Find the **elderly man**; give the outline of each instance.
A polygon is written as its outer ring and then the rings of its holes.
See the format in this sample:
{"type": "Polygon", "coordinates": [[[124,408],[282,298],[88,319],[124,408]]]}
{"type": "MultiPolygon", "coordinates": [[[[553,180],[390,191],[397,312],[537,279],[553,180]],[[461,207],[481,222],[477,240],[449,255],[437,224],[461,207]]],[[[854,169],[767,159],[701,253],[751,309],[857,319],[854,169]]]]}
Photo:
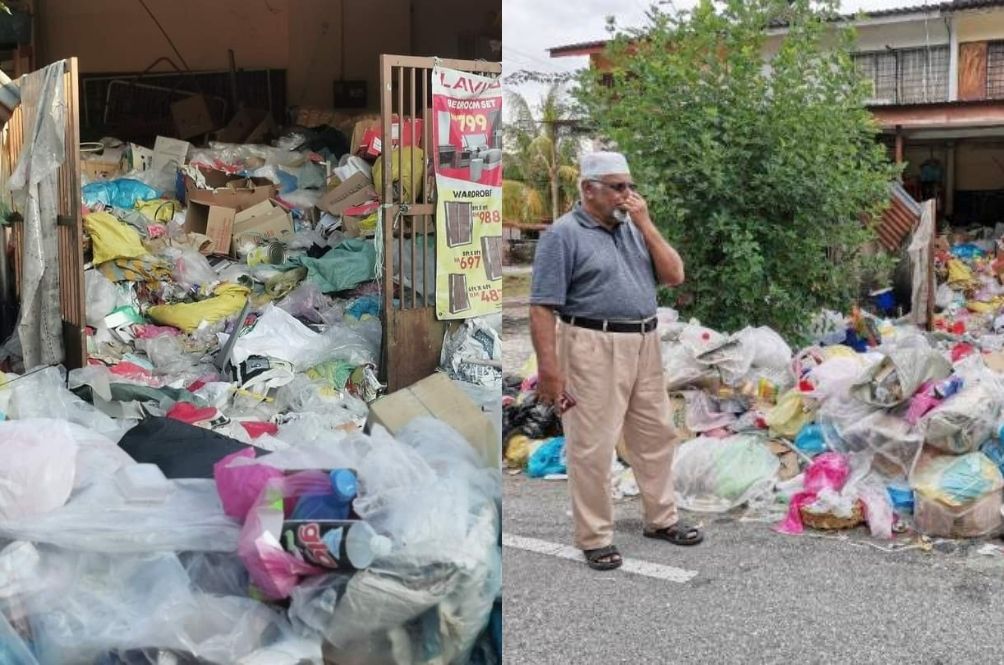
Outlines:
{"type": "Polygon", "coordinates": [[[684,266],[678,253],[663,238],[649,216],[645,200],[637,193],[626,159],[620,153],[596,152],[584,155],[580,165],[580,200],[572,211],[560,218],[540,239],[534,263],[530,313],[532,338],[538,361],[538,398],[556,405],[562,413],[576,547],[583,550],[588,566],[601,571],[619,567],[623,560],[612,542],[613,510],[610,486],[611,461],[618,439],[623,434],[628,459],[641,491],[645,521],[644,536],[692,546],[704,539],[698,529],[678,521],[671,471],[674,448],[669,402],[663,375],[659,338],[656,332],[657,284],[678,285],[684,281],[684,266]]]}

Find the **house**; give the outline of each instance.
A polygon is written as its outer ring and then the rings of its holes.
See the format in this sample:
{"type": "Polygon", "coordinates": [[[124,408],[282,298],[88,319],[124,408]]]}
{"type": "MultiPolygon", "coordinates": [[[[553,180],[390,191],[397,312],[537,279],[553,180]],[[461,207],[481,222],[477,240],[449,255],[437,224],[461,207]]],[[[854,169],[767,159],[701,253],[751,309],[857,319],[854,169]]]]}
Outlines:
{"type": "MultiPolygon", "coordinates": [[[[873,84],[869,105],[894,160],[906,163],[903,186],[917,199],[936,198],[940,216],[958,225],[1004,222],[1004,0],[957,0],[924,6],[885,9],[857,17],[842,17],[834,23],[853,23],[858,35],[854,58],[864,78],[873,84]]],[[[611,65],[604,55],[605,40],[549,48],[551,57],[589,56],[591,67],[604,72],[611,65]]],[[[769,27],[763,55],[768,62],[777,52],[785,34],[784,26],[769,27]]]]}

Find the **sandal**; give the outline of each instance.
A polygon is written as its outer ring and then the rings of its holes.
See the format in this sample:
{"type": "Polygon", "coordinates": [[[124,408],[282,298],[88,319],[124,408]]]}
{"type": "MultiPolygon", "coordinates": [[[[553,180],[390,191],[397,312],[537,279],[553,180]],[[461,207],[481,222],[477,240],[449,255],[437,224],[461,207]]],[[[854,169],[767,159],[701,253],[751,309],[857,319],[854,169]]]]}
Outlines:
{"type": "Polygon", "coordinates": [[[649,538],[665,540],[676,545],[685,546],[690,546],[695,545],[703,541],[703,535],[697,527],[681,522],[660,529],[648,530],[643,531],[643,536],[649,538]]]}
{"type": "Polygon", "coordinates": [[[618,568],[622,565],[623,560],[617,548],[613,545],[600,548],[587,550],[583,550],[587,565],[592,569],[604,571],[618,568]]]}

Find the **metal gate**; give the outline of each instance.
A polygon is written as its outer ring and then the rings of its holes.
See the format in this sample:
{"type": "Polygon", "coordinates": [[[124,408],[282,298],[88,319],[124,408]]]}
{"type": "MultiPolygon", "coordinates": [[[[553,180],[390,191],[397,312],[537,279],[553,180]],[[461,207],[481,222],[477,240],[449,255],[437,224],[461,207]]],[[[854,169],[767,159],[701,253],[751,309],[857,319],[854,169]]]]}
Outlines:
{"type": "MultiPolygon", "coordinates": [[[[81,367],[86,363],[85,304],[85,293],[83,277],[83,233],[81,215],[80,186],[78,66],[76,57],[64,61],[63,86],[66,106],[64,147],[64,160],[58,171],[58,202],[57,223],[59,267],[59,299],[65,356],[63,363],[69,370],[81,367]]],[[[7,182],[21,155],[30,126],[40,100],[23,96],[8,122],[2,146],[3,182],[7,182]]],[[[24,231],[23,222],[15,221],[11,227],[11,236],[14,249],[14,273],[16,298],[20,301],[24,231]]]]}
{"type": "Polygon", "coordinates": [[[439,60],[428,57],[381,55],[381,98],[382,138],[385,155],[390,155],[380,183],[376,183],[385,206],[382,231],[383,267],[383,315],[384,337],[381,371],[390,391],[405,387],[431,374],[438,366],[444,335],[448,329],[448,323],[437,320],[435,310],[435,179],[430,151],[432,134],[430,122],[432,94],[431,73],[435,65],[472,73],[501,74],[501,63],[459,60],[439,60]],[[403,145],[407,137],[413,146],[420,143],[425,152],[424,177],[419,195],[416,186],[394,188],[393,173],[408,174],[412,167],[404,164],[404,150],[392,152],[389,147],[396,132],[403,145]]]}

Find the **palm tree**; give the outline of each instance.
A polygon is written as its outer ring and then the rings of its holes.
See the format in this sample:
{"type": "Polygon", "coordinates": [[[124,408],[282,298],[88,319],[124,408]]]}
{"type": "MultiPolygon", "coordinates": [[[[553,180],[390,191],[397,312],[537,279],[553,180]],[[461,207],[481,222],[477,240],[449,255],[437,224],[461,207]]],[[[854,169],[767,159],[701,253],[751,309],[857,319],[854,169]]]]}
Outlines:
{"type": "Polygon", "coordinates": [[[573,107],[566,101],[562,83],[552,84],[539,103],[539,120],[535,118],[527,98],[513,91],[507,91],[507,100],[512,120],[506,126],[506,150],[504,156],[505,181],[503,185],[503,210],[505,218],[528,222],[544,219],[546,209],[550,209],[552,222],[571,206],[577,196],[577,162],[580,141],[569,131],[573,128],[573,107]]]}

